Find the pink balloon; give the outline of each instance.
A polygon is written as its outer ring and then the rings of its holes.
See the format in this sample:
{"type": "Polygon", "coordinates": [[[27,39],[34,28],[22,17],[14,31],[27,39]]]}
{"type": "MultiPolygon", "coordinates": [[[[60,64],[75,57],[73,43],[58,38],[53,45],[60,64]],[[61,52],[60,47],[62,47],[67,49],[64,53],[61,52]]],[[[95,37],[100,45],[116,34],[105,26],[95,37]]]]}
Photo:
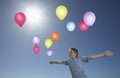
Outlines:
{"type": "Polygon", "coordinates": [[[23,14],[25,13],[19,12],[15,14],[14,19],[17,24],[21,27],[23,27],[21,26],[25,23],[26,19],[26,16],[23,14]]]}
{"type": "Polygon", "coordinates": [[[33,48],[34,53],[37,54],[38,54],[40,50],[39,46],[35,45],[33,48]]]}
{"type": "Polygon", "coordinates": [[[88,24],[87,26],[83,20],[81,20],[79,24],[79,27],[81,31],[86,32],[88,29],[88,24]]]}

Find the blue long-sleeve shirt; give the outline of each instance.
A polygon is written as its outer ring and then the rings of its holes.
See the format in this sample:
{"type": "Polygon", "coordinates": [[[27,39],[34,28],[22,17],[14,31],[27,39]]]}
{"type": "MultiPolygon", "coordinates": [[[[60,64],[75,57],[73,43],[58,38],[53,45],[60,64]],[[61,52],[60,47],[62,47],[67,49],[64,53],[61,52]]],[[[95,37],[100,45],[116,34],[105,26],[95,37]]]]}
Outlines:
{"type": "Polygon", "coordinates": [[[80,57],[82,56],[78,57],[74,59],[69,59],[65,61],[62,61],[62,63],[68,66],[69,66],[70,72],[71,70],[72,78],[88,78],[86,74],[84,72],[82,65],[84,62],[88,62],[88,57],[80,57]]]}

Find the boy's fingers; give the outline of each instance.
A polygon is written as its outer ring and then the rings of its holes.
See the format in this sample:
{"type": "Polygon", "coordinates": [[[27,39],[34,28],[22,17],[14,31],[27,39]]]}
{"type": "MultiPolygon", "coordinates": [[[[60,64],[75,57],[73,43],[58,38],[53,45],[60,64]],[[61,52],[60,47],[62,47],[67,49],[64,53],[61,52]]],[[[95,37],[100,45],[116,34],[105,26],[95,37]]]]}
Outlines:
{"type": "Polygon", "coordinates": [[[50,61],[50,65],[51,64],[54,62],[50,61]]]}
{"type": "Polygon", "coordinates": [[[111,52],[105,52],[105,55],[107,56],[111,56],[115,53],[111,52]]]}

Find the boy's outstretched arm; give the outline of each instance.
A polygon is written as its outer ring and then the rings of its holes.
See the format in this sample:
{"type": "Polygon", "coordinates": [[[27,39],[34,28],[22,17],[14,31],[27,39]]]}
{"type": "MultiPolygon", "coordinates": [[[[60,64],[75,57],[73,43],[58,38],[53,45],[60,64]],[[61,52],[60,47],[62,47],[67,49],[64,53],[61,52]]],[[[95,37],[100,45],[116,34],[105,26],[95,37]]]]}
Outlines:
{"type": "Polygon", "coordinates": [[[50,64],[63,64],[63,62],[61,61],[50,61],[50,64]]]}
{"type": "Polygon", "coordinates": [[[110,56],[111,56],[115,53],[108,51],[104,52],[103,53],[94,55],[88,56],[88,60],[90,60],[103,57],[110,56]]]}

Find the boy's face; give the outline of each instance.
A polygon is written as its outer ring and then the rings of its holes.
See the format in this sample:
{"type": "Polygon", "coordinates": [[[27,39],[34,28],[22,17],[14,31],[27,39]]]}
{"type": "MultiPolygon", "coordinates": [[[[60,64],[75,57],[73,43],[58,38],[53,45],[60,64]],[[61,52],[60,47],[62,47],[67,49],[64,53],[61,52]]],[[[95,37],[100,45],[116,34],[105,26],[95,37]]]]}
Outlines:
{"type": "Polygon", "coordinates": [[[73,59],[76,58],[77,53],[70,49],[69,52],[70,59],[71,58],[73,59]]]}

